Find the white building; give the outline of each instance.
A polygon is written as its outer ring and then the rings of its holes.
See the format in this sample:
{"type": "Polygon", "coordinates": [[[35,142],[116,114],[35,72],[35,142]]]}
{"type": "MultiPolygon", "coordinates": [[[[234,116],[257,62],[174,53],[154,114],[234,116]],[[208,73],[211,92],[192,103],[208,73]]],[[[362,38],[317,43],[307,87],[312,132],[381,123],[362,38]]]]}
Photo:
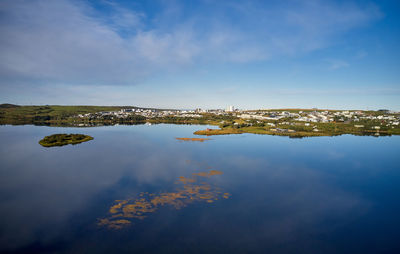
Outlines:
{"type": "Polygon", "coordinates": [[[233,112],[234,110],[234,106],[228,106],[226,110],[228,112],[233,112]]]}

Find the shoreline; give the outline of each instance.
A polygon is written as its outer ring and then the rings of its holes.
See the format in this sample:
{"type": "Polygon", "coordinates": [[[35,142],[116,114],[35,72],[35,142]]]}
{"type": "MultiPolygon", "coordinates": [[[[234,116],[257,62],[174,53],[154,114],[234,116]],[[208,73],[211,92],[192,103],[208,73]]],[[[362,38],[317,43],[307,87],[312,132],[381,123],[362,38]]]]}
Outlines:
{"type": "Polygon", "coordinates": [[[245,133],[254,134],[264,135],[281,136],[286,136],[290,138],[316,137],[325,137],[329,136],[331,137],[343,135],[366,136],[373,136],[377,137],[382,136],[388,136],[397,135],[399,134],[394,134],[381,131],[379,132],[338,132],[334,133],[318,132],[307,132],[303,131],[297,132],[298,131],[290,132],[284,132],[274,131],[258,128],[252,128],[248,129],[244,128],[242,129],[224,128],[222,129],[213,129],[199,130],[194,132],[193,134],[203,136],[225,135],[242,134],[247,134],[245,133]]]}

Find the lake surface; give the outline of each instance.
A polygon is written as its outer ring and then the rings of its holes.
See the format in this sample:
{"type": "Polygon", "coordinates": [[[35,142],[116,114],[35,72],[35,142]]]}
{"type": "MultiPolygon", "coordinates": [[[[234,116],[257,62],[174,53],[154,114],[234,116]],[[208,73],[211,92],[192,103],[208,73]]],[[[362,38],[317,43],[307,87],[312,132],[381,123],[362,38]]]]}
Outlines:
{"type": "Polygon", "coordinates": [[[26,126],[0,126],[0,252],[23,253],[400,253],[400,137],[369,137],[349,136],[292,139],[285,137],[249,134],[216,136],[205,142],[177,141],[175,137],[194,137],[193,132],[206,126],[162,125],[140,125],[87,128],[73,128],[26,126]],[[94,140],[77,145],[45,148],[37,144],[42,137],[56,133],[81,133],[93,136],[94,140]]]}

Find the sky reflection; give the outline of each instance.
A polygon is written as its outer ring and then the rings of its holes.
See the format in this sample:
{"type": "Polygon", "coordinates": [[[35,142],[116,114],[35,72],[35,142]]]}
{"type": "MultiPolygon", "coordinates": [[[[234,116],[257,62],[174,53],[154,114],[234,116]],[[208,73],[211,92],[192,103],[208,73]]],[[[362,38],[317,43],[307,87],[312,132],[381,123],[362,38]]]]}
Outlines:
{"type": "Polygon", "coordinates": [[[69,253],[85,250],[99,253],[144,251],[148,253],[167,252],[212,252],[229,251],[233,253],[270,251],[276,253],[352,253],[356,252],[375,253],[384,250],[392,253],[397,247],[395,240],[400,222],[397,218],[400,207],[399,197],[400,189],[400,159],[396,154],[399,148],[399,137],[380,138],[347,136],[296,140],[279,137],[254,135],[220,136],[209,142],[180,142],[174,137],[190,137],[199,126],[158,125],[154,126],[123,126],[92,128],[57,128],[26,126],[0,126],[0,133],[0,251],[49,252],[69,253]],[[89,134],[95,140],[75,146],[44,148],[37,143],[44,136],[61,132],[89,134]],[[107,230],[115,227],[122,230],[107,230]]]}

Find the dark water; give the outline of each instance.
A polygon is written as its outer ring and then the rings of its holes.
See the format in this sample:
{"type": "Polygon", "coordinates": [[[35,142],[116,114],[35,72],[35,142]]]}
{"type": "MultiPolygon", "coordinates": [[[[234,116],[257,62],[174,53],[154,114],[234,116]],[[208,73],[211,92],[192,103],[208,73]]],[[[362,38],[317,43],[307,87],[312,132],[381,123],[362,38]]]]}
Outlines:
{"type": "Polygon", "coordinates": [[[200,142],[177,141],[175,137],[193,137],[193,131],[206,128],[202,126],[157,125],[153,126],[123,126],[88,128],[60,128],[25,126],[1,126],[0,132],[0,252],[45,253],[400,253],[400,137],[362,137],[350,136],[291,139],[284,137],[247,134],[212,137],[210,141],[200,142]],[[81,133],[93,136],[94,140],[74,146],[43,148],[37,143],[42,137],[55,133],[81,133]]]}

